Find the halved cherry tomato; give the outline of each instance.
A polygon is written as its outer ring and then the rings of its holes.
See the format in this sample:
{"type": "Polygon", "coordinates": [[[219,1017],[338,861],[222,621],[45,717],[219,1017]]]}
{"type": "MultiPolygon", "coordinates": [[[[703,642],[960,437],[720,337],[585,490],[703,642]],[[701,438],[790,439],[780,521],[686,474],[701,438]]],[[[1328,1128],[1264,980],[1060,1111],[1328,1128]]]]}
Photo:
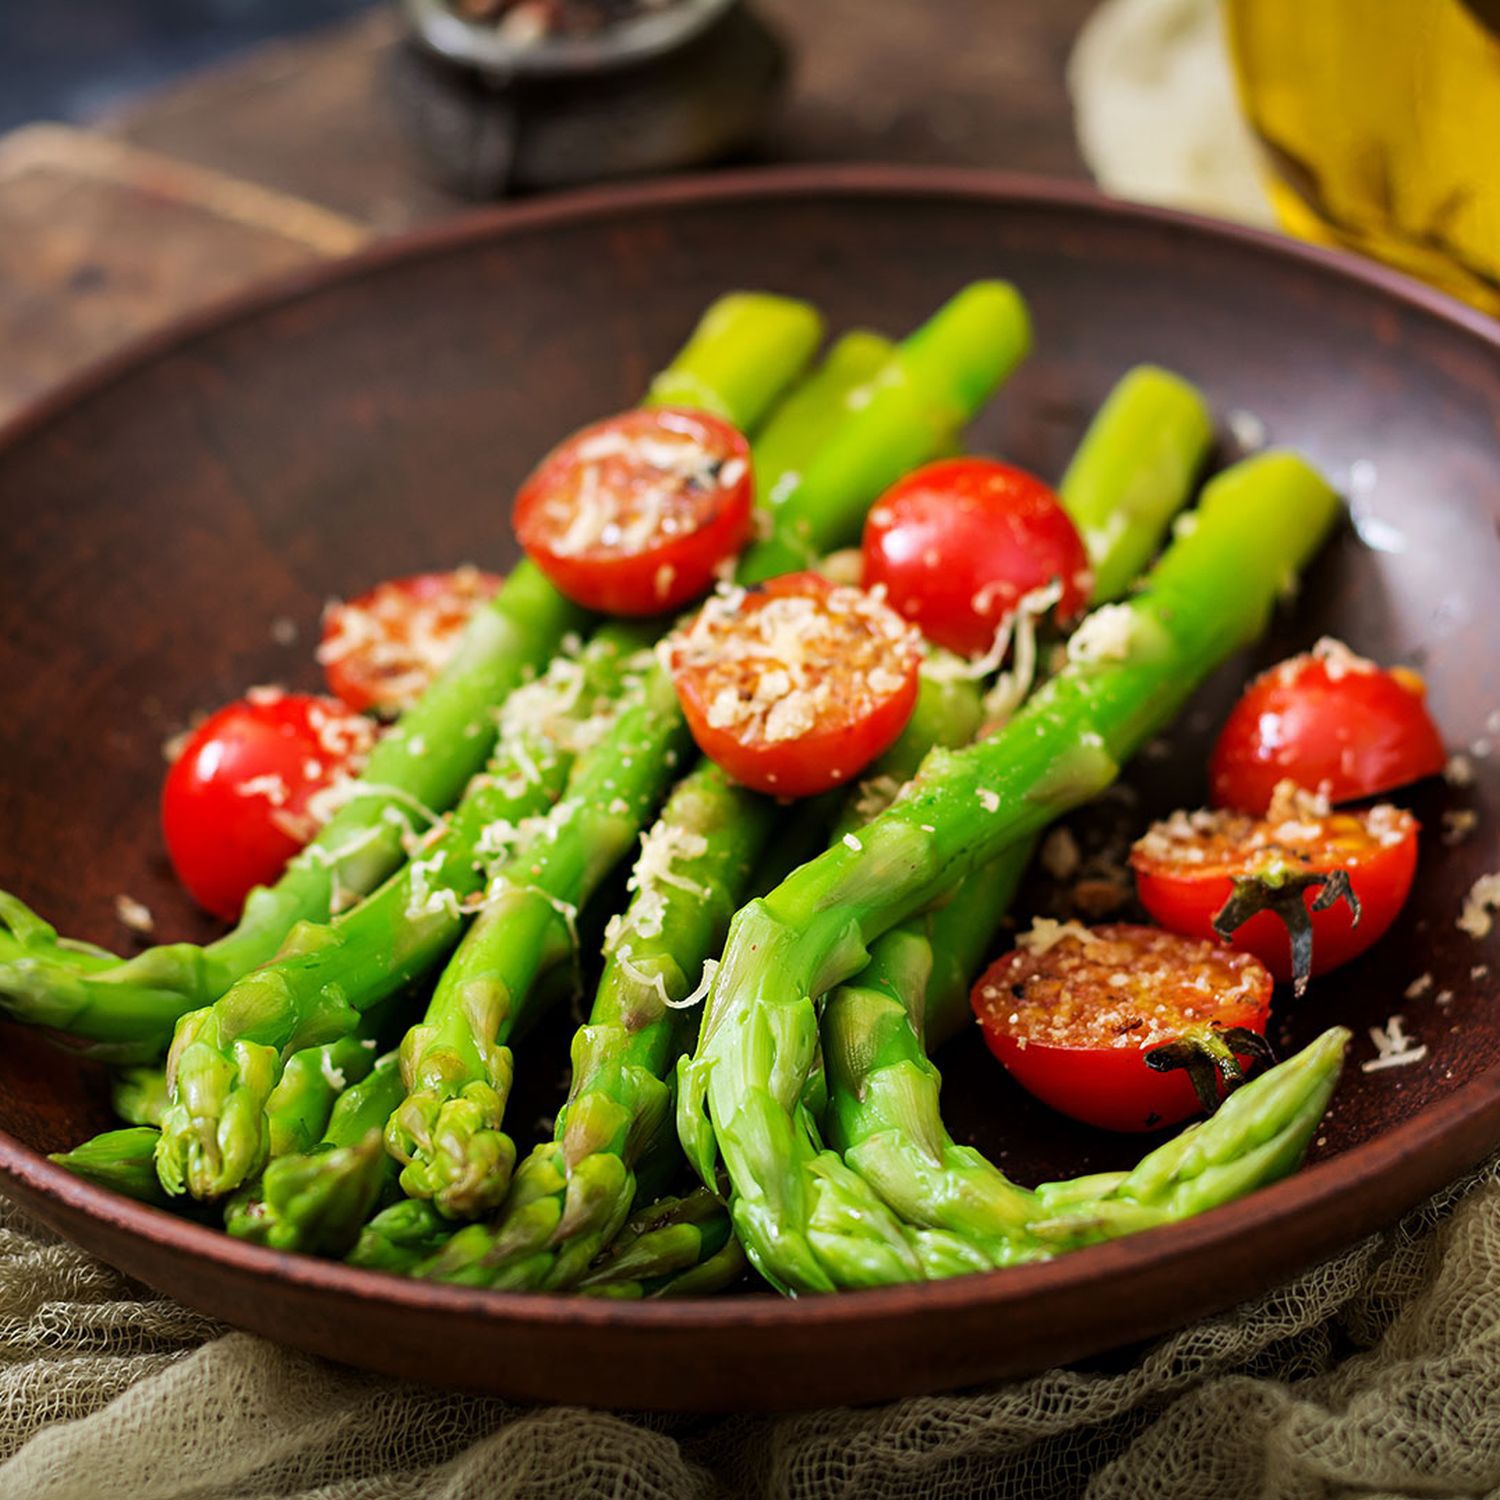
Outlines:
{"type": "Polygon", "coordinates": [[[455,652],[460,636],[474,612],[494,595],[504,581],[500,575],[462,566],[454,571],[424,573],[383,582],[353,600],[330,603],[324,614],[322,640],[317,653],[331,692],[352,709],[398,712],[414,703],[455,652]]]}
{"type": "Polygon", "coordinates": [[[740,550],[751,535],[753,491],[749,447],[742,433],[715,416],[683,407],[637,409],[585,428],[556,447],[521,486],[515,504],[513,521],[522,546],[563,593],[586,608],[622,615],[652,615],[681,606],[708,590],[720,565],[740,550]]]}
{"type": "Polygon", "coordinates": [[[1138,1131],[1174,1124],[1200,1111],[1201,1105],[1185,1070],[1157,1071],[1146,1060],[1152,1051],[1184,1040],[1239,1053],[1214,1035],[1238,1030],[1264,1035],[1273,988],[1271,976],[1253,956],[1148,927],[1122,923],[1086,929],[1075,923],[1039,923],[989,969],[975,986],[970,1000],[990,1048],[1022,1086],[1048,1105],[1074,1118],[1109,1130],[1138,1131]]]}
{"type": "Polygon", "coordinates": [[[162,825],[171,862],[180,880],[199,904],[220,917],[236,918],[251,887],[276,880],[288,860],[316,833],[320,820],[310,801],[318,792],[359,769],[374,739],[374,724],[335,699],[257,689],[250,696],[218,710],[194,730],[167,774],[162,797],[162,825]]]}
{"type": "MultiPolygon", "coordinates": [[[[1181,813],[1155,825],[1133,848],[1131,859],[1142,904],[1163,927],[1189,936],[1213,939],[1215,917],[1230,899],[1236,877],[1262,877],[1273,889],[1279,878],[1345,871],[1361,911],[1358,923],[1346,902],[1314,910],[1317,889],[1294,892],[1308,909],[1312,926],[1312,974],[1328,972],[1365,951],[1387,931],[1409,894],[1417,861],[1419,824],[1409,813],[1386,804],[1360,812],[1335,812],[1285,783],[1265,819],[1230,811],[1181,813]]],[[[1271,911],[1263,911],[1234,931],[1233,946],[1258,956],[1281,981],[1292,977],[1290,941],[1285,923],[1271,911]]]]}
{"type": "Polygon", "coordinates": [[[1258,677],[1247,688],[1221,730],[1209,764],[1213,803],[1259,814],[1268,809],[1277,783],[1285,779],[1326,796],[1335,803],[1377,795],[1441,771],[1446,760],[1443,744],[1425,703],[1425,687],[1419,675],[1401,666],[1387,670],[1353,654],[1338,641],[1324,639],[1311,652],[1295,656],[1258,677]]]}
{"type": "Polygon", "coordinates": [[[993,460],[958,458],[931,463],[902,479],[882,496],[868,516],[863,541],[865,587],[884,586],[890,604],[935,643],[970,657],[989,649],[1002,622],[1015,611],[1022,597],[1057,580],[1062,592],[1055,609],[1058,620],[1074,618],[1086,603],[1093,583],[1087,553],[1075,526],[1053,491],[1027,472],[993,460]]]}
{"type": "Polygon", "coordinates": [[[919,642],[915,631],[879,599],[856,587],[832,585],[815,573],[786,575],[755,589],[715,597],[668,643],[670,666],[688,725],[702,751],[750,789],[784,797],[809,796],[850,780],[897,738],[912,713],[918,690],[919,642]]]}

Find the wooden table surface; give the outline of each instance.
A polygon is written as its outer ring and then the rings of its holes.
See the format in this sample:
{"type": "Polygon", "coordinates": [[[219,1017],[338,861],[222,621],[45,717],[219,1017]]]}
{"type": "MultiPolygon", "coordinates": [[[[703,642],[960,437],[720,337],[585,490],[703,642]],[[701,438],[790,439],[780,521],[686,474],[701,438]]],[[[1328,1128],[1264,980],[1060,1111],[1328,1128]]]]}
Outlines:
{"type": "MultiPolygon", "coordinates": [[[[422,179],[395,128],[384,78],[398,23],[383,10],[309,39],[274,44],[164,90],[90,132],[40,123],[0,138],[0,418],[88,362],[182,312],[311,258],[342,254],[373,238],[472,209],[422,179]]],[[[793,86],[760,142],[742,161],[881,160],[987,166],[1082,177],[1063,77],[1071,39],[1096,0],[799,0],[754,0],[795,51],[793,86]]]]}

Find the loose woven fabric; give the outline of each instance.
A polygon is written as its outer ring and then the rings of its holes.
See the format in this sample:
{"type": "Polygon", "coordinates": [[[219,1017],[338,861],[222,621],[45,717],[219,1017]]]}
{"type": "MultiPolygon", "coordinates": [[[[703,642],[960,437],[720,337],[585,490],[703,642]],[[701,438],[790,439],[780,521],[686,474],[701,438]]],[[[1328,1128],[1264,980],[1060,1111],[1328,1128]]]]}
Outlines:
{"type": "Polygon", "coordinates": [[[1438,1196],[1392,1231],[1372,1238],[1270,1295],[1160,1341],[1131,1361],[1049,1373],[979,1393],[908,1400],[877,1408],[777,1418],[650,1417],[511,1405],[357,1374],[231,1331],[137,1287],[0,1204],[0,1498],[178,1500],[228,1496],[376,1500],[415,1496],[586,1497],[645,1500],[685,1497],[1087,1497],[1097,1500],[1258,1496],[1273,1500],[1500,1494],[1500,1160],[1438,1196]]]}

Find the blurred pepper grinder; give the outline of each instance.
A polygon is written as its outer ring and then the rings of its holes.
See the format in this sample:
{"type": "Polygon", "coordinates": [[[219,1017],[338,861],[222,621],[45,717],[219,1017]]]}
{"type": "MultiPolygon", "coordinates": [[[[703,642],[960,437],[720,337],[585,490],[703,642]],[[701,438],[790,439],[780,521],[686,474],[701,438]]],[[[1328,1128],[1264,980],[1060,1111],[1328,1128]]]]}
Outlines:
{"type": "Polygon", "coordinates": [[[446,187],[470,198],[491,198],[516,190],[555,187],[702,164],[743,145],[755,134],[785,80],[787,59],[784,45],[741,0],[399,0],[409,25],[409,38],[393,52],[391,82],[401,125],[431,174],[446,187]]]}

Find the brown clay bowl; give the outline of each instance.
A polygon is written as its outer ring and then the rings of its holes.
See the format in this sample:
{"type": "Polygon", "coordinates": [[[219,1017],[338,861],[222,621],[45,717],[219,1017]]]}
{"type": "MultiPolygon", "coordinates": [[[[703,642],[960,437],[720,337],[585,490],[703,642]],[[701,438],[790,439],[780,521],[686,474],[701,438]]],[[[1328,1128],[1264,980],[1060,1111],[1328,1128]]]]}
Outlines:
{"type": "MultiPolygon", "coordinates": [[[[1036,353],[976,427],[973,442],[1054,475],[1103,391],[1130,362],[1155,359],[1201,383],[1221,413],[1248,411],[1343,482],[1357,464],[1359,524],[1333,540],[1257,662],[1329,633],[1426,671],[1437,718],[1456,747],[1484,737],[1500,698],[1500,338],[1494,325],[1388,272],[1253,233],[1105,202],[1077,188],[935,172],[820,169],[613,190],[444,227],[241,300],[120,357],[27,413],[0,438],[0,679],[5,682],[0,879],[76,936],[119,944],[112,899],[125,891],[149,904],[164,936],[207,933],[167,873],[154,819],[163,738],[191,715],[261,681],[314,682],[309,645],[321,601],[387,575],[468,559],[502,567],[511,556],[506,497],[536,454],[575,425],[629,403],[708,300],[728,287],[765,286],[812,297],[838,326],[909,327],[966,279],[1002,274],[1022,286],[1036,314],[1036,353]],[[276,645],[269,625],[293,619],[302,642],[276,645]]],[[[190,1304],[281,1341],[374,1369],[518,1396],[645,1408],[769,1408],[852,1402],[975,1383],[1100,1352],[1225,1307],[1385,1224],[1500,1142],[1500,951],[1454,930],[1463,892],[1496,861],[1500,765],[1479,755],[1472,789],[1422,786],[1410,800],[1428,828],[1419,887],[1395,932],[1283,1019],[1290,1043],[1340,1019],[1356,1031],[1355,1060],[1372,1056],[1365,1030],[1399,1010],[1430,1051],[1422,1066],[1366,1075],[1352,1062],[1308,1167],[1292,1179],[1195,1221],[1024,1269],[937,1284],[795,1302],[749,1293],[669,1305],[485,1294],[407,1282],[254,1248],[75,1181],[42,1157],[106,1125],[100,1075],[12,1027],[0,1047],[0,1169],[7,1192],[87,1250],[190,1304]],[[1451,850],[1437,838],[1442,810],[1474,808],[1479,828],[1451,850]],[[1435,976],[1425,999],[1401,998],[1422,972],[1435,976]]],[[[952,1122],[1026,1180],[1133,1160],[1143,1144],[1070,1127],[1017,1093],[968,1035],[942,1053],[952,1122]]],[[[1138,766],[1143,811],[1199,800],[1209,724],[1254,661],[1240,661],[1209,685],[1170,751],[1138,766]]]]}

